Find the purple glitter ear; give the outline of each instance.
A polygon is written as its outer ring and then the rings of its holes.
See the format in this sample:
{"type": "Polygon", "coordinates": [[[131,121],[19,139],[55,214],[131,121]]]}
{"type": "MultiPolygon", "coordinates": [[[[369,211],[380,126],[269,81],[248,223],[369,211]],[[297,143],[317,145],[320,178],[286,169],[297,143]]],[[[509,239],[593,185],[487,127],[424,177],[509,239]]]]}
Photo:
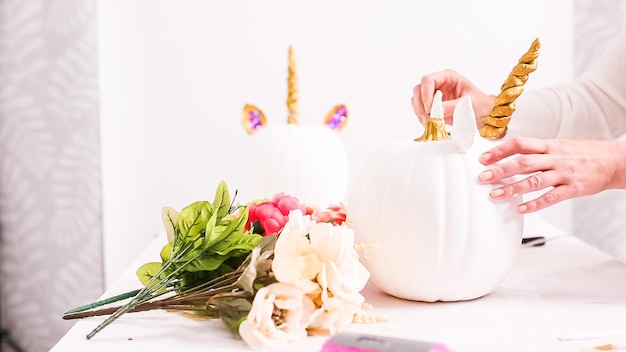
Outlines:
{"type": "Polygon", "coordinates": [[[254,130],[258,130],[262,126],[261,117],[261,112],[258,110],[250,110],[248,116],[249,114],[249,124],[250,128],[254,130]]]}
{"type": "Polygon", "coordinates": [[[242,123],[244,127],[249,134],[253,134],[254,133],[261,128],[266,124],[266,119],[263,111],[254,105],[250,104],[245,104],[242,114],[242,123]]]}
{"type": "Polygon", "coordinates": [[[325,120],[325,124],[334,130],[340,130],[344,127],[347,122],[348,113],[345,105],[337,105],[328,113],[325,120]]]}

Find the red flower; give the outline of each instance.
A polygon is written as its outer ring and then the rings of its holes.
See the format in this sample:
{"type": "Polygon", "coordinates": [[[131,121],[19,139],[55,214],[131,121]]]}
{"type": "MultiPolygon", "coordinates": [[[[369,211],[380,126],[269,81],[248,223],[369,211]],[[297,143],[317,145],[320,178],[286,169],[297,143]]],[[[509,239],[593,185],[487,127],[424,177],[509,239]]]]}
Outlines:
{"type": "Polygon", "coordinates": [[[269,201],[258,203],[251,203],[248,210],[249,212],[248,222],[246,226],[246,230],[252,228],[254,233],[261,234],[265,236],[279,233],[283,228],[288,219],[289,211],[299,209],[304,213],[308,210],[300,203],[298,199],[292,196],[287,196],[282,193],[278,193],[269,201]]]}

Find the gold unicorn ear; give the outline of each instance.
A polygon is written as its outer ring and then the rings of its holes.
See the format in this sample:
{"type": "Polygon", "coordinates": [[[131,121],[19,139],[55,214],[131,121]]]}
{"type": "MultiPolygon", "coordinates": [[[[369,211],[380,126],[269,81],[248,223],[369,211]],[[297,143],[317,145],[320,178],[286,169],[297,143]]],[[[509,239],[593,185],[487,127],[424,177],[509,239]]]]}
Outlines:
{"type": "Polygon", "coordinates": [[[266,118],[264,112],[256,106],[251,104],[245,104],[242,113],[242,123],[247,133],[251,135],[263,127],[266,123],[266,118]]]}
{"type": "Polygon", "coordinates": [[[347,123],[348,117],[348,112],[346,107],[344,104],[340,104],[334,106],[327,114],[324,120],[324,124],[334,130],[340,131],[344,128],[347,123]]]}

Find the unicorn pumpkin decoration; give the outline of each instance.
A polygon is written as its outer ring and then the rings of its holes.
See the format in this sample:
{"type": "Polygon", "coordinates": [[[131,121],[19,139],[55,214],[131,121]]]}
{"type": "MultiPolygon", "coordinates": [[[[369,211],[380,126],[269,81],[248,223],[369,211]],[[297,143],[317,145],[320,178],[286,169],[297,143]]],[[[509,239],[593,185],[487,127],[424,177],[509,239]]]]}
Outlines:
{"type": "Polygon", "coordinates": [[[478,174],[485,168],[479,161],[479,156],[498,142],[490,141],[502,136],[515,109],[515,100],[522,93],[529,74],[536,69],[540,46],[538,38],[520,59],[503,84],[489,115],[480,118],[485,125],[478,130],[470,97],[466,96],[460,99],[453,113],[454,131],[451,137],[445,129],[441,92],[437,91],[423,135],[414,140],[400,140],[381,148],[371,156],[357,175],[347,200],[347,217],[355,220],[352,226],[359,242],[377,244],[376,248],[368,252],[364,264],[370,272],[372,281],[383,291],[401,298],[428,302],[468,300],[483,296],[495,289],[505,277],[515,261],[520,248],[523,231],[523,216],[515,210],[522,196],[502,201],[491,201],[487,195],[492,186],[478,183],[478,174]]]}
{"type": "Polygon", "coordinates": [[[242,113],[242,122],[246,131],[251,135],[243,164],[247,180],[245,190],[251,192],[251,197],[270,197],[274,194],[280,192],[295,196],[302,202],[324,206],[341,201],[347,189],[348,175],[348,163],[347,154],[338,133],[347,124],[348,114],[346,106],[342,104],[335,105],[327,114],[322,125],[308,125],[299,123],[299,113],[296,66],[293,48],[289,47],[288,94],[286,102],[288,110],[287,124],[277,125],[267,125],[267,119],[263,111],[255,105],[245,104],[242,113]]]}

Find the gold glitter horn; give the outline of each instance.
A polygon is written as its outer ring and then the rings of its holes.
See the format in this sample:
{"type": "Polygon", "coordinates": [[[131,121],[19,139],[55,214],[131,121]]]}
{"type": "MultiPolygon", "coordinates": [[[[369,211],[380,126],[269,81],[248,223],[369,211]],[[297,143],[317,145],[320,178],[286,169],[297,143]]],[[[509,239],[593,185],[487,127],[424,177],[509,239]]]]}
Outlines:
{"type": "MultiPolygon", "coordinates": [[[[287,124],[295,125],[299,123],[299,98],[297,68],[293,47],[289,46],[288,74],[287,81],[288,89],[286,103],[288,110],[287,124]]],[[[241,116],[242,124],[248,134],[252,135],[265,127],[267,123],[267,119],[263,111],[255,105],[251,104],[245,104],[241,116]]],[[[348,111],[345,104],[337,104],[327,113],[324,119],[324,124],[332,130],[341,131],[346,125],[348,121],[348,111]]]]}
{"type": "Polygon", "coordinates": [[[298,124],[299,110],[298,101],[299,95],[297,87],[298,80],[296,68],[296,63],[295,58],[294,51],[292,46],[290,46],[288,56],[288,76],[287,80],[288,86],[288,93],[286,102],[288,109],[289,114],[288,117],[288,124],[298,124]]]}
{"type": "Polygon", "coordinates": [[[531,45],[529,50],[521,57],[517,65],[514,67],[509,76],[502,85],[500,94],[496,97],[494,106],[489,115],[481,117],[481,121],[485,124],[479,131],[481,136],[488,139],[497,139],[503,137],[511,116],[515,110],[515,101],[522,93],[524,89],[524,85],[528,79],[530,73],[535,71],[540,50],[540,44],[539,39],[535,39],[531,45]]]}

